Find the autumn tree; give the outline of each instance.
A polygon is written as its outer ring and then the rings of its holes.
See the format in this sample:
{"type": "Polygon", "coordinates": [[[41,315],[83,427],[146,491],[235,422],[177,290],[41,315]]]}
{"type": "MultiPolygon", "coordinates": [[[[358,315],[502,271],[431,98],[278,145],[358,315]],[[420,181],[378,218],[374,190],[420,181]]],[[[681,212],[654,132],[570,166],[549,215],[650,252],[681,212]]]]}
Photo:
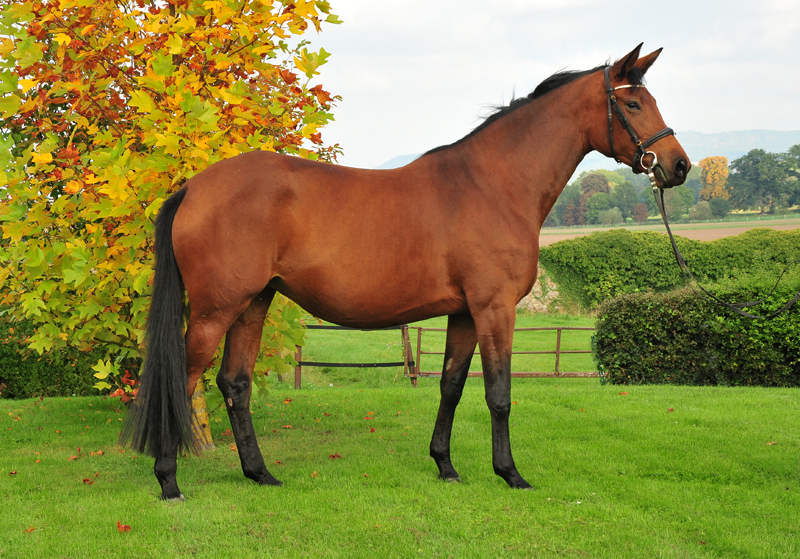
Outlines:
{"type": "Polygon", "coordinates": [[[633,220],[637,223],[642,223],[646,222],[649,214],[648,208],[646,204],[642,203],[637,203],[634,207],[632,212],[632,216],[633,220]]]}
{"type": "MultiPolygon", "coordinates": [[[[335,159],[339,146],[324,146],[319,130],[330,121],[334,98],[313,80],[330,54],[321,49],[315,53],[301,37],[310,29],[319,32],[324,22],[340,23],[325,0],[171,0],[162,3],[143,0],[2,0],[0,19],[0,166],[2,241],[2,305],[18,319],[30,319],[37,326],[29,345],[40,352],[102,348],[107,358],[97,365],[98,374],[128,391],[140,360],[152,269],[152,224],[160,206],[183,182],[215,162],[250,150],[269,150],[327,162],[335,159]],[[130,370],[127,383],[121,373],[130,370]]],[[[287,370],[294,345],[303,341],[299,308],[287,300],[277,299],[267,324],[257,370],[287,370]]]]}
{"type": "Polygon", "coordinates": [[[705,158],[698,162],[698,166],[702,169],[700,178],[702,186],[699,195],[701,200],[708,200],[712,198],[730,199],[730,191],[727,184],[728,174],[728,161],[726,157],[722,156],[712,156],[705,158]]]}

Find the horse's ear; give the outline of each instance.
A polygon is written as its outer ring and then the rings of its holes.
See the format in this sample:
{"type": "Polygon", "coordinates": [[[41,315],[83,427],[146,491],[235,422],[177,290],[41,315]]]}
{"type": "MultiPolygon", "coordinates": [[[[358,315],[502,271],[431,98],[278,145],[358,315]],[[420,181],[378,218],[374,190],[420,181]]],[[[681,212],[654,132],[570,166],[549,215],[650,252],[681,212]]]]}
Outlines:
{"type": "Polygon", "coordinates": [[[643,44],[641,43],[628,54],[616,62],[611,69],[611,74],[618,80],[624,79],[632,68],[636,65],[639,57],[639,53],[643,44]]]}
{"type": "Polygon", "coordinates": [[[658,57],[663,49],[663,47],[653,52],[646,56],[638,60],[635,66],[640,69],[642,73],[646,73],[649,68],[655,61],[658,57]]]}

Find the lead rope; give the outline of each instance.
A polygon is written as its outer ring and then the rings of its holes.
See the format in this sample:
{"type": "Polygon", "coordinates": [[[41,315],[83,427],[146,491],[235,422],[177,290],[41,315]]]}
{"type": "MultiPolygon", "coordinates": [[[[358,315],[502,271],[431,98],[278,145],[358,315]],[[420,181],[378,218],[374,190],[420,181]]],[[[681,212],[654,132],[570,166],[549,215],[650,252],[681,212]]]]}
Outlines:
{"type": "Polygon", "coordinates": [[[694,278],[678,248],[668,222],[663,200],[664,190],[657,186],[653,169],[655,164],[655,159],[651,166],[645,169],[654,193],[655,200],[669,237],[675,257],[685,279],[695,293],[702,297],[701,292],[714,304],[725,307],[741,315],[749,318],[765,320],[774,318],[788,309],[800,299],[800,293],[797,294],[779,310],[765,316],[755,315],[740,309],[759,305],[772,296],[781,280],[790,267],[800,261],[796,260],[788,264],[780,275],[775,285],[765,298],[755,301],[732,304],[722,300],[707,290],[694,278]]]}

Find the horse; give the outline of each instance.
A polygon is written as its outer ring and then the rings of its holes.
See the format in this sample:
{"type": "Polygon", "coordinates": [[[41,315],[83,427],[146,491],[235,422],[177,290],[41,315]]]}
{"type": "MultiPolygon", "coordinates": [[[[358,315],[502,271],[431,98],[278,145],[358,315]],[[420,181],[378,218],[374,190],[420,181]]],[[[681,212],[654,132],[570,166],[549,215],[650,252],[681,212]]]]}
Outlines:
{"type": "Polygon", "coordinates": [[[593,149],[633,167],[634,172],[648,171],[653,182],[663,189],[683,183],[692,164],[664,121],[643,79],[662,49],[639,58],[642,43],[621,59],[586,71],[561,71],[544,80],[532,93],[498,109],[469,134],[454,143],[431,150],[402,169],[364,170],[263,151],[246,153],[216,163],[190,179],[162,205],[156,220],[154,286],[146,330],[146,353],[138,396],[125,424],[121,442],[155,458],[154,471],[165,500],[184,500],[176,479],[178,450],[193,450],[189,399],[224,336],[224,353],[217,379],[229,415],[244,475],[262,485],[283,485],[266,469],[249,412],[252,378],[266,315],[276,292],[285,295],[317,318],[353,328],[381,328],[446,315],[448,319],[439,408],[429,449],[443,481],[461,481],[450,457],[451,428],[476,344],[480,347],[486,401],[491,417],[493,470],[512,488],[532,488],[517,470],[509,444],[510,362],[517,304],[536,280],[540,227],[582,158],[593,149]],[[185,324],[185,295],[190,312],[185,324]]]}

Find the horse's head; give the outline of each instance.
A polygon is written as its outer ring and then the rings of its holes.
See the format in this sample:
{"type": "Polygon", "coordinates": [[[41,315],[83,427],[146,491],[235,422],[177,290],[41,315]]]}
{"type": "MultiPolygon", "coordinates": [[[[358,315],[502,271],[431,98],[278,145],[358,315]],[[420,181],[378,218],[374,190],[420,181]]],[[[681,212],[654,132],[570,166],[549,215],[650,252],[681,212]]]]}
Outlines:
{"type": "Polygon", "coordinates": [[[657,185],[664,189],[682,184],[686,179],[691,164],[685,152],[675,137],[671,128],[666,127],[655,100],[644,85],[644,75],[660,54],[661,48],[639,59],[641,44],[630,53],[597,74],[603,93],[598,96],[595,106],[602,106],[607,118],[592,118],[590,141],[593,148],[607,156],[627,164],[638,174],[652,169],[657,185]]]}

